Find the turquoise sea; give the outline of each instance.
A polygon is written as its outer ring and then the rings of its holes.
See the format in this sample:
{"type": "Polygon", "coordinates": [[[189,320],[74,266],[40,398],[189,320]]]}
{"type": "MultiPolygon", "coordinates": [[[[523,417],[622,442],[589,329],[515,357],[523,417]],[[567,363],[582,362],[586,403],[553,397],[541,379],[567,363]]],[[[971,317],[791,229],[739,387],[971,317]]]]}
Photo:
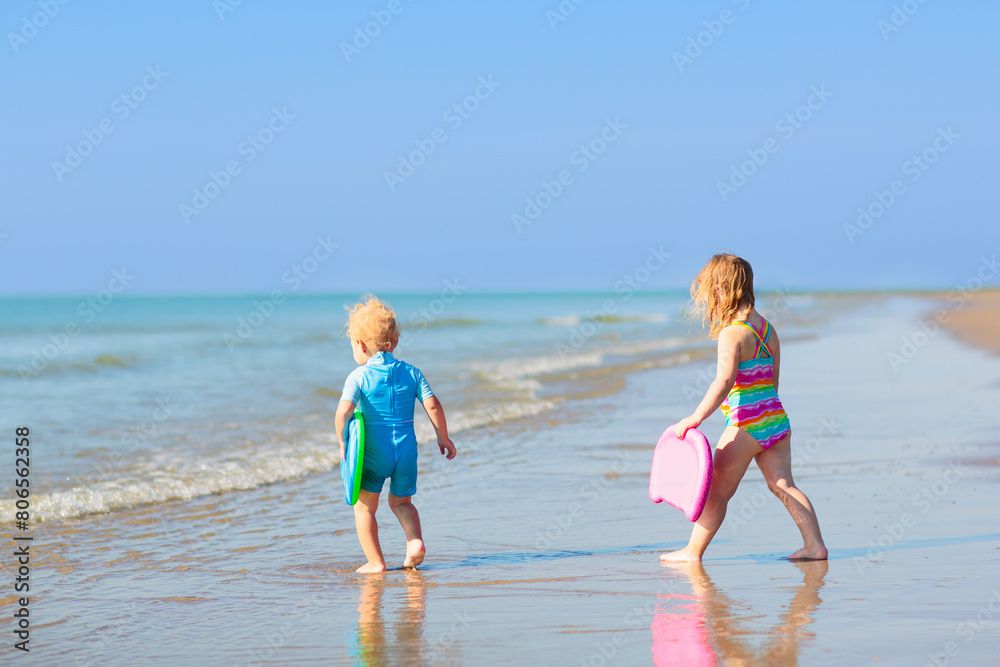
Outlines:
{"type": "MultiPolygon", "coordinates": [[[[422,368],[444,405],[459,455],[453,462],[440,457],[422,412],[416,426],[422,443],[417,496],[429,556],[419,571],[401,571],[404,536],[385,507],[379,529],[391,572],[371,578],[353,572],[363,559],[340,482],[333,415],[345,378],[355,365],[344,333],[345,307],[361,295],[154,297],[0,299],[0,428],[31,427],[32,651],[3,654],[30,665],[275,665],[682,664],[866,664],[890,654],[887,664],[923,664],[957,641],[965,664],[988,664],[999,636],[995,622],[958,626],[990,611],[1000,546],[996,525],[995,409],[1000,361],[939,332],[900,368],[886,362],[935,305],[932,300],[884,294],[761,294],[757,308],[775,324],[782,341],[782,399],[791,416],[796,481],[815,503],[831,554],[829,563],[796,566],[780,558],[801,546],[794,525],[751,468],[702,568],[662,569],[657,555],[684,545],[691,526],[677,510],[647,500],[651,449],[663,428],[693,410],[714,374],[714,343],[686,315],[687,294],[634,291],[613,293],[479,294],[447,291],[433,294],[379,294],[395,307],[404,332],[396,355],[422,368]]],[[[0,525],[13,526],[14,499],[0,493],[0,525]]],[[[18,598],[5,584],[0,615],[10,618],[18,598]]],[[[723,428],[717,414],[702,429],[713,443],[723,428]]],[[[13,581],[17,564],[0,558],[0,578],[13,581]]]]}
{"type": "MultiPolygon", "coordinates": [[[[33,472],[40,490],[33,510],[40,520],[64,519],[149,504],[245,489],[334,469],[338,464],[331,418],[347,375],[355,367],[344,332],[345,306],[360,295],[258,297],[118,297],[107,301],[65,298],[0,300],[0,395],[5,406],[5,427],[28,423],[47,448],[33,472]]],[[[608,294],[463,294],[459,288],[434,295],[387,295],[404,329],[396,355],[422,368],[445,403],[452,433],[546,412],[576,397],[617,391],[622,373],[641,368],[685,363],[704,354],[709,343],[688,321],[678,321],[684,314],[685,295],[624,292],[608,294]]],[[[797,296],[788,312],[807,312],[814,299],[797,296]]],[[[432,433],[425,419],[417,424],[422,437],[432,433]]]]}

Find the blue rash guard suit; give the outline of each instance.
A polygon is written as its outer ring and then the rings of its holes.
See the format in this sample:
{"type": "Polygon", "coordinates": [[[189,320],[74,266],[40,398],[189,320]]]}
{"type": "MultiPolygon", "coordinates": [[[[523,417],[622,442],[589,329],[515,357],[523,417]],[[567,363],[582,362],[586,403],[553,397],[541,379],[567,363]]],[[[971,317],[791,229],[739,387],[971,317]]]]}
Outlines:
{"type": "Polygon", "coordinates": [[[386,478],[390,478],[390,494],[397,497],[406,497],[415,494],[417,473],[417,441],[413,424],[415,401],[423,401],[434,395],[427,381],[419,369],[405,362],[395,359],[391,353],[383,351],[372,356],[365,365],[357,368],[347,378],[341,400],[351,402],[362,412],[365,422],[365,448],[361,489],[373,493],[381,493],[386,478]]]}

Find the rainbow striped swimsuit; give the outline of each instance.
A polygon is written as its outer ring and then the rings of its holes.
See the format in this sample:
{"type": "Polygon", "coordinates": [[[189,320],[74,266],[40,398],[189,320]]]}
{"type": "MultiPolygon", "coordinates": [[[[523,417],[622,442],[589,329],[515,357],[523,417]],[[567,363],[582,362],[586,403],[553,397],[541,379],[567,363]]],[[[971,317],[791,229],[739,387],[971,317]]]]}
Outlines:
{"type": "Polygon", "coordinates": [[[746,322],[740,321],[733,324],[743,325],[752,331],[757,339],[757,350],[754,358],[738,364],[737,375],[734,385],[721,407],[727,426],[732,425],[746,430],[766,450],[790,434],[790,422],[779,399],[773,383],[773,355],[767,343],[771,334],[771,327],[765,318],[762,323],[762,335],[746,322]]]}

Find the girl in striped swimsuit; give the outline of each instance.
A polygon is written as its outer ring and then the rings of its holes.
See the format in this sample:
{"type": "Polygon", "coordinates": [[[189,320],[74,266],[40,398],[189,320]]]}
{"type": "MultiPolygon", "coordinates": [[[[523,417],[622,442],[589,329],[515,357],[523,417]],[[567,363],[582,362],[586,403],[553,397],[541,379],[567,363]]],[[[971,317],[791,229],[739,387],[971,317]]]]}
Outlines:
{"type": "Polygon", "coordinates": [[[712,481],[706,505],[684,549],[663,554],[660,561],[699,561],[725,518],[728,501],[734,494],[752,459],[756,460],[769,488],[784,504],[801,532],[804,546],[788,557],[797,560],[823,560],[827,554],[815,512],[809,500],[794,484],[791,472],[790,425],[777,393],[780,363],[780,344],[772,326],[754,309],[753,274],[749,263],[735,255],[719,254],[711,259],[692,284],[691,294],[696,308],[710,326],[710,337],[719,340],[717,375],[694,413],[676,424],[676,436],[683,437],[687,430],[698,426],[720,406],[726,418],[726,427],[715,450],[712,481]]]}

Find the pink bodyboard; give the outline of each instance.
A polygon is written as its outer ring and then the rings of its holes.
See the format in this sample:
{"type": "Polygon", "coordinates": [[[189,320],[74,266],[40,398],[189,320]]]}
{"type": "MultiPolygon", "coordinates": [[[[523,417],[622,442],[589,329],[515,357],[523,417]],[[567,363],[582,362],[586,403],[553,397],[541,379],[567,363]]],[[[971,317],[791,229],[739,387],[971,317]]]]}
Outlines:
{"type": "Polygon", "coordinates": [[[661,435],[654,450],[649,485],[649,497],[654,503],[665,502],[683,511],[689,521],[694,522],[700,517],[708,496],[712,475],[712,450],[706,438],[698,429],[690,428],[683,439],[677,438],[674,432],[675,425],[671,425],[661,435]]]}

